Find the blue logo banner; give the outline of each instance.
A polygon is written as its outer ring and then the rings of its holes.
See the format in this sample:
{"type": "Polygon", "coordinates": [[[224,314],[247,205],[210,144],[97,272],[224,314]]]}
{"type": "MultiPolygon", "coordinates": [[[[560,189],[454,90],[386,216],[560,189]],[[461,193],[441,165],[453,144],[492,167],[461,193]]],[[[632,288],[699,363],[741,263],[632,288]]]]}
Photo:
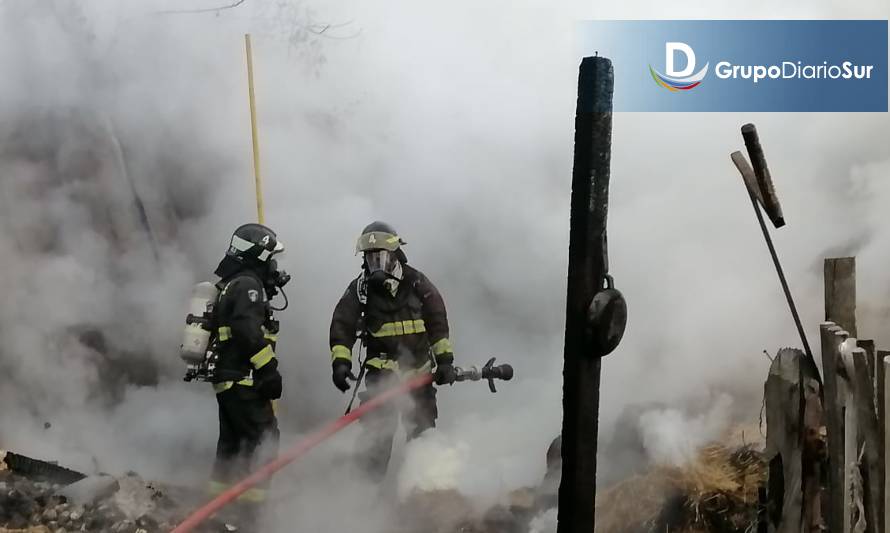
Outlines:
{"type": "Polygon", "coordinates": [[[581,56],[600,55],[612,59],[615,75],[614,111],[677,111],[859,112],[888,110],[888,22],[883,20],[665,20],[661,21],[586,21],[580,23],[578,37],[581,56]]]}

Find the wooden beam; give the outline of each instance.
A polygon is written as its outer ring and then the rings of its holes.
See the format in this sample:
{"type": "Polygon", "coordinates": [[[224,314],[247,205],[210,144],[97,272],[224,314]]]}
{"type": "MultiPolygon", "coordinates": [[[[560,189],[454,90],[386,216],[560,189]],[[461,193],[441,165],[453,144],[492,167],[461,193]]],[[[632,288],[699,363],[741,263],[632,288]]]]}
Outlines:
{"type": "Polygon", "coordinates": [[[839,330],[834,333],[835,337],[840,340],[837,355],[839,363],[837,368],[840,400],[842,408],[843,439],[842,476],[843,508],[843,533],[852,533],[852,524],[854,499],[861,495],[855,493],[853,489],[853,473],[852,466],[856,464],[858,455],[857,439],[858,435],[858,419],[852,379],[854,372],[851,358],[848,352],[849,348],[846,341],[850,338],[847,331],[839,330]]]}
{"type": "Polygon", "coordinates": [[[884,463],[884,490],[883,494],[884,502],[884,532],[890,532],[890,478],[886,464],[886,459],[890,453],[888,446],[890,442],[890,424],[886,423],[887,413],[890,413],[890,391],[887,391],[888,381],[885,377],[890,371],[890,352],[884,351],[878,351],[882,358],[883,373],[879,375],[879,379],[882,383],[882,392],[881,413],[879,423],[883,430],[882,438],[884,463]]]}
{"type": "Polygon", "coordinates": [[[855,312],[856,308],[855,257],[844,257],[842,258],[825,258],[824,264],[825,316],[825,321],[832,321],[847,331],[850,337],[857,337],[857,332],[855,312]]]}
{"type": "Polygon", "coordinates": [[[580,66],[575,124],[575,145],[571,200],[563,385],[562,474],[558,499],[558,533],[590,533],[594,531],[595,518],[596,466],[601,356],[594,347],[589,329],[588,312],[594,294],[603,288],[608,266],[606,242],[606,221],[610,172],[613,80],[612,61],[603,57],[585,57],[580,66]]]}
{"type": "Polygon", "coordinates": [[[880,447],[877,416],[875,406],[874,383],[869,373],[868,352],[862,348],[854,348],[851,353],[855,374],[854,379],[855,399],[858,427],[857,450],[864,448],[864,453],[860,468],[863,480],[863,503],[866,521],[866,533],[882,533],[881,511],[883,507],[882,490],[883,479],[880,470],[880,464],[883,451],[880,447]]]}
{"type": "Polygon", "coordinates": [[[843,481],[844,461],[842,404],[840,400],[838,378],[837,374],[839,346],[843,340],[834,334],[843,330],[832,322],[826,322],[820,325],[823,376],[825,421],[827,430],[828,472],[828,480],[827,491],[823,500],[823,513],[826,518],[829,532],[843,532],[843,481]]]}
{"type": "Polygon", "coordinates": [[[886,437],[887,426],[886,424],[887,402],[886,393],[886,367],[885,358],[890,356],[890,352],[881,350],[876,350],[876,401],[879,445],[880,455],[880,461],[878,466],[880,478],[884,481],[881,487],[881,498],[882,504],[879,515],[879,519],[885,526],[885,532],[890,531],[887,527],[887,522],[890,517],[890,508],[888,508],[887,499],[888,495],[887,486],[887,467],[886,469],[887,457],[886,447],[888,441],[886,437]]]}

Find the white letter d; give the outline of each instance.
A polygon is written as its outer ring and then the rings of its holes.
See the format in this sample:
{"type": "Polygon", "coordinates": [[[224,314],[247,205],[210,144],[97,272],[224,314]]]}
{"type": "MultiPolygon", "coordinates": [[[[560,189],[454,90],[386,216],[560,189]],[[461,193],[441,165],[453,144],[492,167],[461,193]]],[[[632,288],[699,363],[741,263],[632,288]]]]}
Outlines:
{"type": "Polygon", "coordinates": [[[673,77],[683,77],[688,76],[693,73],[696,61],[694,52],[688,44],[680,42],[666,42],[666,75],[673,77]],[[681,52],[686,56],[687,62],[686,67],[681,71],[674,71],[674,60],[675,52],[681,52]]]}

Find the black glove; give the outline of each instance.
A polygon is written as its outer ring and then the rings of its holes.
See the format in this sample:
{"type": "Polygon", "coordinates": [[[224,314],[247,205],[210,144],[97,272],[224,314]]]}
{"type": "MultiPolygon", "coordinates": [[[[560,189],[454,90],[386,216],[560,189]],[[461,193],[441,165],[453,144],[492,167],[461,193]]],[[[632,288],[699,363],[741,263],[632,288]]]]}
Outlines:
{"type": "Polygon", "coordinates": [[[254,382],[257,392],[264,398],[271,400],[279,399],[282,394],[282,377],[277,368],[277,360],[273,360],[265,365],[260,369],[254,371],[254,382]]]}
{"type": "Polygon", "coordinates": [[[341,359],[336,359],[332,365],[332,380],[334,384],[341,392],[345,392],[350,389],[350,385],[348,379],[355,381],[357,380],[351,369],[352,365],[351,362],[341,359]]]}
{"type": "Polygon", "coordinates": [[[434,374],[434,380],[437,385],[452,384],[456,381],[457,375],[453,365],[449,364],[438,364],[434,374]]]}

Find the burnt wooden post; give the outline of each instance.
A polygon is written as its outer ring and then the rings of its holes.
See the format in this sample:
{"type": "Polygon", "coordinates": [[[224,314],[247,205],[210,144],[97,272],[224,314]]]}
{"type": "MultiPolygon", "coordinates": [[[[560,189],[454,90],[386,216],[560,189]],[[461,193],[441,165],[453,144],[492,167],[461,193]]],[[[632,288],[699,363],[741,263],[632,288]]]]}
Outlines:
{"type": "Polygon", "coordinates": [[[843,258],[825,258],[824,263],[825,312],[825,320],[833,322],[848,332],[850,337],[857,338],[857,333],[855,312],[856,306],[855,273],[855,257],[845,257],[843,258]]]}
{"type": "Polygon", "coordinates": [[[590,533],[594,531],[594,506],[596,486],[596,466],[601,358],[591,339],[588,324],[588,309],[595,293],[602,288],[608,268],[606,237],[606,227],[611,147],[613,72],[611,60],[601,57],[585,57],[580,66],[575,124],[575,143],[571,201],[564,365],[562,448],[562,473],[558,501],[558,533],[590,533]]]}

